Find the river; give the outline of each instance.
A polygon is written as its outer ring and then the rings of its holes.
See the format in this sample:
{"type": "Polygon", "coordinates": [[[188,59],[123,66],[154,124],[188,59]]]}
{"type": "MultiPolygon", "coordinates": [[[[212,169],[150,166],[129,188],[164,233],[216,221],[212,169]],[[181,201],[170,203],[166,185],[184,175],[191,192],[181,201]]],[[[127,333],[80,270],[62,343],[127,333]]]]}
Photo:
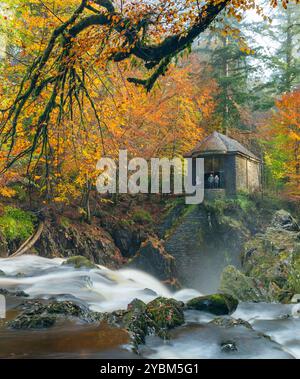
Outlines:
{"type": "MultiPolygon", "coordinates": [[[[170,340],[164,341],[157,337],[147,337],[146,345],[141,348],[142,357],[149,358],[226,358],[230,359],[241,358],[277,358],[287,359],[300,358],[300,304],[252,303],[240,303],[232,317],[242,319],[250,323],[254,329],[238,326],[227,328],[209,323],[216,317],[200,311],[185,311],[186,324],[172,331],[170,340]],[[237,348],[229,351],[219,348],[224,341],[233,342],[237,348]]],[[[101,312],[127,308],[128,304],[135,298],[148,302],[159,296],[173,297],[178,300],[186,301],[201,294],[196,289],[184,289],[173,293],[157,280],[144,272],[128,269],[113,271],[101,266],[93,270],[76,269],[62,264],[64,259],[48,259],[30,255],[13,258],[0,258],[0,268],[6,275],[0,277],[0,288],[12,291],[23,290],[33,299],[41,299],[76,300],[88,306],[91,310],[101,312]]],[[[61,322],[51,328],[42,330],[16,330],[5,328],[5,322],[16,316],[15,306],[25,299],[7,296],[7,306],[6,319],[0,321],[0,357],[7,358],[138,358],[129,348],[127,333],[120,329],[113,328],[103,324],[80,324],[70,321],[61,322]]]]}

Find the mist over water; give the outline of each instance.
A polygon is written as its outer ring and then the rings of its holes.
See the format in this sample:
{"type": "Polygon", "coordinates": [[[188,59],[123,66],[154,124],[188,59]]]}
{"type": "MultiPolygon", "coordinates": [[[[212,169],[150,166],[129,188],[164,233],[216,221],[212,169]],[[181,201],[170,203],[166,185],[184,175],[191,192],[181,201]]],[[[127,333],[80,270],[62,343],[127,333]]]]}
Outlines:
{"type": "MultiPolygon", "coordinates": [[[[300,305],[267,304],[241,303],[232,317],[249,321],[255,330],[239,326],[232,328],[223,328],[209,323],[216,316],[196,311],[185,311],[186,325],[172,331],[172,338],[167,342],[155,337],[148,337],[145,346],[141,349],[143,356],[153,358],[300,358],[300,305]],[[234,340],[239,350],[230,353],[221,351],[220,346],[225,340],[234,340]],[[266,333],[271,339],[263,338],[260,333],[266,333]]],[[[48,259],[36,256],[20,256],[22,257],[0,259],[0,269],[6,274],[0,278],[0,287],[11,291],[24,290],[31,298],[48,299],[53,297],[59,300],[77,300],[87,305],[92,310],[101,312],[127,308],[128,304],[135,298],[148,302],[159,296],[173,297],[184,302],[202,293],[194,289],[184,289],[173,293],[156,279],[146,273],[137,270],[127,269],[113,271],[101,266],[94,269],[75,269],[70,266],[62,265],[64,259],[48,259]]],[[[99,357],[109,350],[112,357],[133,356],[126,346],[126,337],[120,332],[110,329],[81,326],[80,332],[73,340],[72,350],[66,342],[72,333],[79,333],[79,328],[61,325],[45,331],[39,331],[43,337],[44,345],[39,352],[35,347],[37,333],[32,331],[14,331],[0,328],[0,356],[10,349],[15,349],[15,354],[24,347],[30,356],[53,356],[74,357],[82,353],[82,346],[85,346],[85,354],[89,357],[99,357]],[[107,341],[115,341],[115,346],[110,345],[107,341]],[[102,345],[98,340],[102,334],[102,345]]]]}

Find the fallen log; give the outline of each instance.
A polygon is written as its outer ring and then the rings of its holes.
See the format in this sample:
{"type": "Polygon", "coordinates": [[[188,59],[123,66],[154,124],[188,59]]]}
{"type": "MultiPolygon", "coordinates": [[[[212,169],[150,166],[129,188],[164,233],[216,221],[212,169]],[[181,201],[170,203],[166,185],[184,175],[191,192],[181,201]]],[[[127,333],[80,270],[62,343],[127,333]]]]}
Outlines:
{"type": "Polygon", "coordinates": [[[40,237],[42,233],[44,226],[44,222],[40,222],[37,230],[35,234],[31,235],[18,249],[16,252],[9,256],[9,258],[11,258],[19,256],[24,254],[33,247],[40,237]]]}

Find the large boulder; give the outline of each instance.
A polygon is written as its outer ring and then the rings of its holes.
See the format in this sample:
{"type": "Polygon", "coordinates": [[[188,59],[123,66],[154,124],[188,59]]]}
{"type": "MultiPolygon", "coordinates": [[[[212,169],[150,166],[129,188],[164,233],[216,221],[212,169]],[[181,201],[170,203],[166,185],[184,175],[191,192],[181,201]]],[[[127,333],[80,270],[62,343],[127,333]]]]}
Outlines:
{"type": "Polygon", "coordinates": [[[299,226],[297,222],[292,216],[290,213],[282,209],[275,213],[271,223],[271,227],[272,226],[276,228],[283,229],[290,231],[300,231],[300,230],[299,226]]]}
{"type": "Polygon", "coordinates": [[[44,227],[42,234],[34,247],[35,252],[39,255],[49,258],[58,257],[63,257],[82,256],[94,263],[103,265],[109,268],[116,269],[122,265],[123,259],[110,234],[101,227],[97,225],[84,224],[74,220],[70,220],[61,222],[57,221],[51,222],[47,220],[44,227]]]}
{"type": "Polygon", "coordinates": [[[287,211],[279,210],[273,216],[271,226],[267,227],[264,233],[257,233],[245,243],[242,258],[242,270],[240,271],[230,265],[224,269],[221,278],[221,291],[228,293],[243,301],[272,301],[289,302],[295,293],[299,293],[300,289],[300,233],[299,228],[294,218],[287,211]]]}
{"type": "Polygon", "coordinates": [[[131,338],[132,346],[134,351],[138,352],[139,345],[144,344],[148,335],[152,335],[154,334],[164,339],[168,339],[169,335],[168,331],[184,323],[184,304],[174,299],[170,299],[162,297],[158,297],[146,305],[142,300],[135,299],[128,305],[127,310],[120,310],[108,313],[102,315],[102,319],[112,325],[124,328],[128,331],[131,338]]]}
{"type": "Polygon", "coordinates": [[[54,326],[58,319],[62,319],[75,318],[88,323],[97,321],[101,319],[101,314],[89,311],[87,307],[68,301],[59,302],[54,300],[46,304],[42,301],[36,300],[29,300],[22,304],[19,308],[21,308],[21,313],[13,320],[8,322],[8,327],[15,329],[39,329],[48,328],[54,326]]]}
{"type": "Polygon", "coordinates": [[[225,315],[233,313],[236,309],[238,305],[238,300],[231,296],[226,294],[214,294],[212,295],[202,296],[194,298],[188,301],[186,305],[188,309],[192,309],[202,311],[208,312],[217,315],[225,315]]]}
{"type": "Polygon", "coordinates": [[[112,232],[112,236],[116,245],[119,249],[121,253],[125,258],[129,258],[134,256],[139,249],[142,243],[145,239],[145,234],[140,230],[132,230],[128,227],[124,227],[116,226],[112,232]]]}
{"type": "Polygon", "coordinates": [[[253,278],[260,283],[261,287],[267,291],[271,300],[276,301],[281,301],[288,302],[294,293],[299,293],[300,287],[300,233],[296,231],[292,231],[281,228],[275,228],[274,226],[268,228],[264,234],[258,234],[246,243],[245,248],[245,253],[243,259],[243,270],[247,277],[253,278]]]}
{"type": "Polygon", "coordinates": [[[146,308],[146,312],[153,321],[158,329],[171,329],[184,323],[184,312],[183,314],[184,305],[183,303],[171,298],[171,299],[166,298],[162,297],[159,297],[149,303],[146,308]]]}
{"type": "Polygon", "coordinates": [[[225,268],[222,273],[220,283],[220,291],[230,295],[241,301],[249,301],[253,302],[264,301],[270,301],[271,298],[267,290],[264,289],[262,285],[257,279],[249,277],[233,266],[230,265],[225,268]]]}
{"type": "Polygon", "coordinates": [[[149,274],[154,276],[165,284],[175,289],[181,288],[177,280],[177,272],[175,266],[175,259],[171,255],[166,252],[164,247],[162,243],[156,239],[151,236],[148,240],[143,243],[140,249],[133,259],[128,263],[128,267],[145,271],[149,274]]]}
{"type": "Polygon", "coordinates": [[[14,329],[23,329],[21,330],[30,329],[43,329],[51,327],[54,325],[56,321],[56,317],[53,315],[40,314],[36,315],[32,314],[28,315],[29,314],[23,314],[19,316],[14,320],[9,322],[8,326],[14,329]]]}

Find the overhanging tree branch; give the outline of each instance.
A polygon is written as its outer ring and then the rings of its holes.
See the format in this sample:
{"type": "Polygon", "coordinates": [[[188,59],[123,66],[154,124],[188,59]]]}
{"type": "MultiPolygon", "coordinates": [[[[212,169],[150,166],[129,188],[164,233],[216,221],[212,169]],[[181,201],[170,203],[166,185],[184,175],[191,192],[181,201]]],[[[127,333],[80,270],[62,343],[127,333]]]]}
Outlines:
{"type": "MultiPolygon", "coordinates": [[[[94,104],[86,86],[84,86],[80,74],[76,72],[77,57],[72,50],[81,33],[95,27],[106,27],[111,31],[118,33],[123,42],[121,51],[110,55],[110,61],[119,62],[133,56],[143,61],[147,70],[154,70],[147,79],[129,78],[129,81],[145,87],[149,92],[159,77],[165,74],[173,58],[179,53],[191,45],[196,38],[209,27],[214,20],[231,0],[224,0],[219,2],[213,0],[202,7],[191,25],[184,33],[180,33],[167,37],[161,42],[156,44],[146,43],[145,34],[149,20],[149,15],[145,15],[144,19],[137,21],[124,16],[116,11],[113,2],[109,0],[81,0],[80,5],[68,20],[55,28],[45,49],[41,55],[37,57],[29,68],[21,84],[20,89],[13,104],[6,112],[6,116],[0,127],[0,147],[8,144],[8,167],[22,157],[29,155],[31,160],[37,148],[41,147],[42,155],[46,150],[49,142],[48,137],[48,126],[52,113],[57,106],[59,110],[58,122],[60,122],[64,107],[68,102],[71,113],[73,108],[72,102],[77,103],[80,90],[90,103],[94,104]],[[48,98],[35,126],[35,134],[32,139],[32,144],[11,159],[11,154],[15,145],[18,124],[23,111],[28,104],[43,95],[49,89],[48,98]],[[49,65],[56,68],[56,70],[49,70],[49,65]],[[85,10],[94,14],[85,14],[85,10]]],[[[102,44],[109,44],[110,32],[107,32],[107,41],[101,40],[102,44]]],[[[100,118],[96,117],[98,124],[101,124],[100,118]]],[[[95,105],[93,111],[97,113],[95,105]]]]}

